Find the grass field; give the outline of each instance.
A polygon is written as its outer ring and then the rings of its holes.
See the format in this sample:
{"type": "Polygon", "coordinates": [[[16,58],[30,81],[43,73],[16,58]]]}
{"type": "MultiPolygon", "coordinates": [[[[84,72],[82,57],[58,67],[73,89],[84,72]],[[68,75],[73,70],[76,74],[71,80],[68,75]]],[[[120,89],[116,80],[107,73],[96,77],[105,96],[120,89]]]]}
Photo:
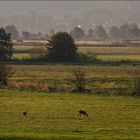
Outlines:
{"type": "MultiPolygon", "coordinates": [[[[140,100],[139,96],[132,96],[132,85],[135,76],[140,78],[140,69],[139,65],[140,59],[140,47],[78,47],[78,52],[91,56],[93,54],[97,59],[108,63],[101,63],[98,65],[99,60],[96,64],[91,63],[78,65],[70,63],[61,64],[53,63],[45,63],[43,64],[34,62],[22,61],[23,59],[30,59],[32,49],[42,44],[44,45],[47,42],[38,42],[34,46],[31,44],[36,42],[24,42],[24,44],[18,43],[15,48],[13,57],[15,60],[10,65],[15,72],[13,76],[11,77],[7,87],[0,90],[0,140],[75,140],[83,139],[87,140],[100,139],[126,139],[133,140],[140,139],[140,100]],[[73,79],[72,70],[78,67],[86,72],[86,88],[91,90],[91,93],[72,93],[71,91],[75,88],[73,83],[70,82],[73,79]],[[86,110],[89,115],[88,117],[79,117],[77,111],[81,109],[86,110]],[[58,89],[56,93],[47,91],[49,86],[53,86],[54,82],[58,89]],[[23,111],[28,111],[27,117],[23,116],[23,111]],[[130,61],[133,63],[124,63],[130,61]],[[115,63],[123,61],[123,63],[115,63]],[[21,61],[15,61],[20,59],[21,61]],[[24,62],[24,66],[21,62],[24,62]]],[[[87,42],[78,42],[82,44],[87,42]]],[[[103,42],[107,44],[111,42],[103,42]]],[[[87,43],[93,43],[92,41],[87,43]]]]}
{"type": "MultiPolygon", "coordinates": [[[[128,54],[124,55],[120,54],[121,55],[117,54],[119,55],[113,54],[115,55],[112,54],[110,55],[96,55],[96,58],[99,60],[107,62],[112,62],[116,61],[114,62],[125,61],[133,61],[131,62],[135,61],[140,62],[140,55],[126,55],[128,54]]],[[[14,59],[22,60],[26,59],[30,59],[31,58],[30,53],[15,53],[13,56],[14,59]]]]}
{"type": "Polygon", "coordinates": [[[60,93],[54,93],[50,94],[41,92],[33,92],[10,90],[0,90],[0,110],[1,108],[0,117],[0,139],[3,140],[20,140],[18,139],[25,140],[35,140],[44,139],[51,140],[58,139],[65,140],[87,139],[85,140],[92,139],[140,139],[140,103],[139,98],[126,97],[108,96],[74,94],[60,93]],[[88,117],[80,117],[77,115],[79,109],[83,109],[87,111],[89,115],[88,117]],[[28,111],[27,117],[22,116],[22,112],[26,110],[28,111]]]}
{"type": "Polygon", "coordinates": [[[30,59],[30,53],[14,53],[13,56],[14,59],[22,60],[25,59],[30,59]]]}
{"type": "MultiPolygon", "coordinates": [[[[78,52],[84,54],[92,56],[92,55],[98,57],[96,58],[102,61],[108,62],[121,61],[138,61],[139,63],[140,59],[140,47],[78,47],[78,52]]],[[[20,60],[25,59],[30,59],[31,50],[35,48],[41,48],[37,46],[16,46],[14,47],[16,52],[14,53],[13,58],[16,59],[20,60]]]]}
{"type": "Polygon", "coordinates": [[[11,79],[10,80],[10,84],[12,84],[16,89],[29,88],[38,90],[45,88],[44,90],[46,91],[46,86],[52,85],[54,81],[55,81],[58,87],[58,89],[63,89],[67,91],[71,91],[74,86],[70,81],[73,78],[72,73],[72,69],[76,69],[74,68],[79,67],[86,72],[86,87],[92,89],[94,92],[99,93],[103,93],[110,94],[114,92],[117,94],[117,92],[118,92],[124,95],[127,95],[130,90],[130,86],[128,85],[132,84],[132,79],[133,81],[134,76],[140,76],[140,67],[138,66],[104,66],[84,65],[85,66],[69,65],[55,64],[53,65],[12,65],[12,67],[15,71],[15,73],[11,79]]]}
{"type": "Polygon", "coordinates": [[[136,55],[140,54],[140,47],[132,47],[134,46],[130,47],[86,47],[82,46],[84,47],[80,47],[79,46],[78,51],[86,54],[89,53],[91,53],[99,55],[114,55],[112,54],[117,55],[134,55],[138,54],[136,55]]]}
{"type": "Polygon", "coordinates": [[[97,55],[97,59],[108,62],[116,62],[123,61],[127,61],[136,62],[134,61],[140,62],[140,55],[97,55]]]}

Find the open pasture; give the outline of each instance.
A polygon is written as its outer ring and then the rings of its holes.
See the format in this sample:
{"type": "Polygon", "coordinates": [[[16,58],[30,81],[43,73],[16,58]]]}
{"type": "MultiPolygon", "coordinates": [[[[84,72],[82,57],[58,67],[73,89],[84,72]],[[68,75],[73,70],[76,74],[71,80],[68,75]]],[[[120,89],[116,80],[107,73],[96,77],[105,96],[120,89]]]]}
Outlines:
{"type": "Polygon", "coordinates": [[[97,59],[100,60],[107,62],[120,62],[118,61],[122,62],[120,61],[133,62],[140,62],[140,55],[97,55],[97,59]]]}
{"type": "Polygon", "coordinates": [[[14,59],[21,60],[26,59],[30,59],[30,53],[14,53],[13,56],[14,59]]]}
{"type": "MultiPolygon", "coordinates": [[[[120,45],[120,47],[118,43],[116,43],[116,44],[112,42],[110,41],[76,41],[76,44],[80,44],[80,46],[78,46],[78,51],[82,53],[84,53],[91,52],[91,53],[104,55],[105,54],[132,54],[130,55],[140,54],[140,44],[138,43],[130,43],[126,46],[124,47],[120,45]],[[111,46],[111,44],[115,44],[115,45],[117,44],[119,46],[115,47],[111,46]],[[84,44],[88,44],[87,46],[84,44]],[[90,46],[90,47],[88,46],[89,44],[90,46]],[[98,46],[98,45],[102,45],[100,46],[98,46]],[[106,47],[103,46],[105,45],[106,47]],[[96,44],[97,46],[96,48],[96,44]]],[[[18,52],[19,51],[30,51],[30,50],[35,48],[47,46],[46,45],[47,42],[42,40],[43,41],[26,41],[19,43],[14,43],[14,50],[18,52]],[[38,44],[41,43],[43,44],[38,44]],[[29,43],[31,44],[28,44],[29,43]]]]}
{"type": "MultiPolygon", "coordinates": [[[[47,44],[49,42],[46,40],[24,40],[20,42],[18,42],[14,41],[13,44],[14,42],[14,46],[37,46],[35,45],[43,46],[47,44]]],[[[120,44],[122,43],[118,42],[117,43],[113,41],[95,41],[97,40],[93,41],[95,40],[90,41],[86,41],[83,40],[79,41],[75,41],[75,43],[79,46],[86,45],[84,46],[98,45],[107,45],[116,44],[120,44]]]]}
{"type": "MultiPolygon", "coordinates": [[[[134,47],[140,46],[140,42],[138,41],[117,41],[113,40],[115,41],[111,40],[75,40],[75,44],[78,46],[92,46],[96,47],[96,45],[99,46],[103,46],[108,47],[106,46],[111,46],[115,47],[115,46],[119,47],[119,45],[123,47],[124,45],[124,47],[127,46],[136,46],[134,47]]],[[[17,41],[19,42],[13,41],[14,46],[44,46],[49,42],[46,40],[23,40],[21,41],[17,41]]]]}
{"type": "MultiPolygon", "coordinates": [[[[70,64],[66,65],[62,64],[31,65],[16,65],[10,64],[15,71],[15,72],[12,78],[10,79],[8,89],[0,89],[0,110],[1,108],[0,117],[1,124],[0,127],[0,140],[15,140],[52,140],[70,140],[83,139],[87,140],[100,139],[140,139],[140,108],[139,97],[125,96],[131,94],[131,86],[134,76],[140,76],[140,66],[129,66],[125,65],[117,66],[106,66],[108,65],[101,66],[89,64],[87,65],[74,65],[70,64]],[[91,93],[87,94],[71,93],[71,90],[75,88],[71,81],[73,79],[72,70],[77,67],[79,67],[86,72],[86,88],[91,89],[91,93]],[[48,92],[47,87],[49,86],[53,86],[54,82],[59,90],[56,93],[52,92],[48,92]],[[88,114],[88,117],[79,117],[77,112],[81,109],[85,110],[88,114]],[[23,111],[27,111],[27,117],[23,116],[23,111]],[[115,95],[125,95],[123,96],[113,96],[115,95]]],[[[97,48],[99,47],[79,47],[77,51],[90,55],[97,55],[97,58],[104,61],[118,61],[125,60],[140,61],[140,51],[139,47],[129,48],[119,47],[121,48],[115,47],[111,48],[107,47],[97,48]]],[[[14,55],[14,58],[21,59],[30,57],[31,48],[27,51],[27,46],[20,49],[19,45],[17,51],[14,55]]]]}
{"type": "Polygon", "coordinates": [[[125,97],[108,96],[86,95],[79,94],[55,93],[50,94],[43,92],[34,92],[11,90],[0,90],[0,110],[1,108],[0,117],[0,139],[3,140],[47,140],[70,140],[83,139],[87,140],[102,139],[140,139],[140,107],[139,98],[125,97]],[[77,111],[83,109],[88,113],[88,117],[79,117],[77,111]],[[23,116],[23,111],[27,111],[27,117],[23,116]]]}
{"type": "Polygon", "coordinates": [[[80,52],[85,54],[90,53],[100,55],[140,55],[140,47],[86,47],[82,46],[84,47],[79,47],[78,50],[78,52],[80,52]]]}
{"type": "MultiPolygon", "coordinates": [[[[96,56],[99,60],[108,62],[121,61],[138,61],[139,63],[140,59],[140,47],[87,47],[83,46],[85,47],[78,47],[78,52],[84,54],[88,56],[88,55],[92,56],[96,56]]],[[[23,59],[30,59],[30,58],[32,51],[33,50],[41,48],[41,46],[14,46],[14,53],[13,58],[16,59],[22,60],[23,59]]],[[[42,48],[43,49],[44,49],[43,45],[42,48]]]]}

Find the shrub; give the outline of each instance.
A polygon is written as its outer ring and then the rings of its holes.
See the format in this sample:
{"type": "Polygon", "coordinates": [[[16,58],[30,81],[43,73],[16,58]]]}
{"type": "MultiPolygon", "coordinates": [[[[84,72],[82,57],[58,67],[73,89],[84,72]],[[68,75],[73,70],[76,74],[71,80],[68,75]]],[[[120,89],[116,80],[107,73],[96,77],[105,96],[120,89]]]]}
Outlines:
{"type": "Polygon", "coordinates": [[[47,50],[45,48],[39,47],[37,48],[35,48],[31,50],[30,57],[32,59],[39,59],[44,58],[44,57],[46,54],[47,50]]]}
{"type": "Polygon", "coordinates": [[[140,79],[139,72],[135,71],[134,71],[130,74],[132,74],[132,78],[128,83],[129,88],[127,89],[129,89],[128,93],[131,95],[140,95],[140,79]]]}
{"type": "Polygon", "coordinates": [[[58,92],[59,90],[58,86],[58,82],[55,80],[51,80],[53,81],[49,84],[48,89],[49,92],[58,92]]]}
{"type": "Polygon", "coordinates": [[[134,75],[131,85],[130,83],[131,91],[131,95],[140,95],[140,77],[135,77],[134,75]]]}
{"type": "Polygon", "coordinates": [[[49,41],[48,46],[49,44],[48,50],[48,54],[47,54],[49,59],[52,61],[62,62],[66,61],[64,62],[69,61],[73,61],[75,60],[76,52],[77,48],[72,37],[71,36],[71,35],[66,32],[59,32],[55,34],[54,34],[49,41]]]}
{"type": "Polygon", "coordinates": [[[56,79],[56,69],[54,67],[50,67],[50,71],[51,71],[50,75],[51,79],[49,82],[48,89],[49,92],[58,92],[59,90],[59,84],[57,80],[56,79]]]}
{"type": "Polygon", "coordinates": [[[7,65],[4,63],[0,63],[0,87],[7,86],[8,84],[8,82],[11,77],[14,73],[14,72],[11,67],[7,65]]]}
{"type": "Polygon", "coordinates": [[[81,69],[82,68],[78,67],[72,70],[72,77],[73,77],[71,81],[72,83],[73,85],[74,83],[74,88],[75,86],[74,90],[71,91],[78,92],[85,92],[86,90],[86,79],[87,81],[86,76],[86,71],[81,69]]]}

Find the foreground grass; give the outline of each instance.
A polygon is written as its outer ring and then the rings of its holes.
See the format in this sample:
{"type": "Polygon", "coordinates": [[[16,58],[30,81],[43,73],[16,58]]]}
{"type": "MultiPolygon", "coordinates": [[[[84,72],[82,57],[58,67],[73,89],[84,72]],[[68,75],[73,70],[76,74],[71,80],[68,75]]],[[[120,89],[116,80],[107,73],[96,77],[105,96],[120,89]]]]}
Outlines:
{"type": "Polygon", "coordinates": [[[64,139],[68,140],[79,139],[140,139],[140,99],[138,98],[127,97],[105,96],[81,94],[53,93],[44,93],[24,91],[8,90],[0,90],[0,139],[13,140],[23,139],[29,140],[58,139],[64,139]],[[86,118],[82,117],[78,117],[78,109],[83,109],[87,111],[90,116],[86,118]],[[27,117],[22,116],[22,112],[27,110],[28,112],[27,117]]]}

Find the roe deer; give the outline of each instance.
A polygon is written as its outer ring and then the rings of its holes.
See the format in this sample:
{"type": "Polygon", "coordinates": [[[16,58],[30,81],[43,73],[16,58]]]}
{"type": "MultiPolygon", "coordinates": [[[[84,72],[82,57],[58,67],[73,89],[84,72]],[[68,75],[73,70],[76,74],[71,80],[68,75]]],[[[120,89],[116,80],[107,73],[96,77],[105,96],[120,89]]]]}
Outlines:
{"type": "Polygon", "coordinates": [[[89,115],[86,113],[87,112],[83,110],[79,110],[79,112],[78,116],[80,116],[81,118],[82,115],[87,117],[89,115]]]}
{"type": "Polygon", "coordinates": [[[26,116],[27,115],[27,111],[23,112],[23,115],[26,116]]]}

